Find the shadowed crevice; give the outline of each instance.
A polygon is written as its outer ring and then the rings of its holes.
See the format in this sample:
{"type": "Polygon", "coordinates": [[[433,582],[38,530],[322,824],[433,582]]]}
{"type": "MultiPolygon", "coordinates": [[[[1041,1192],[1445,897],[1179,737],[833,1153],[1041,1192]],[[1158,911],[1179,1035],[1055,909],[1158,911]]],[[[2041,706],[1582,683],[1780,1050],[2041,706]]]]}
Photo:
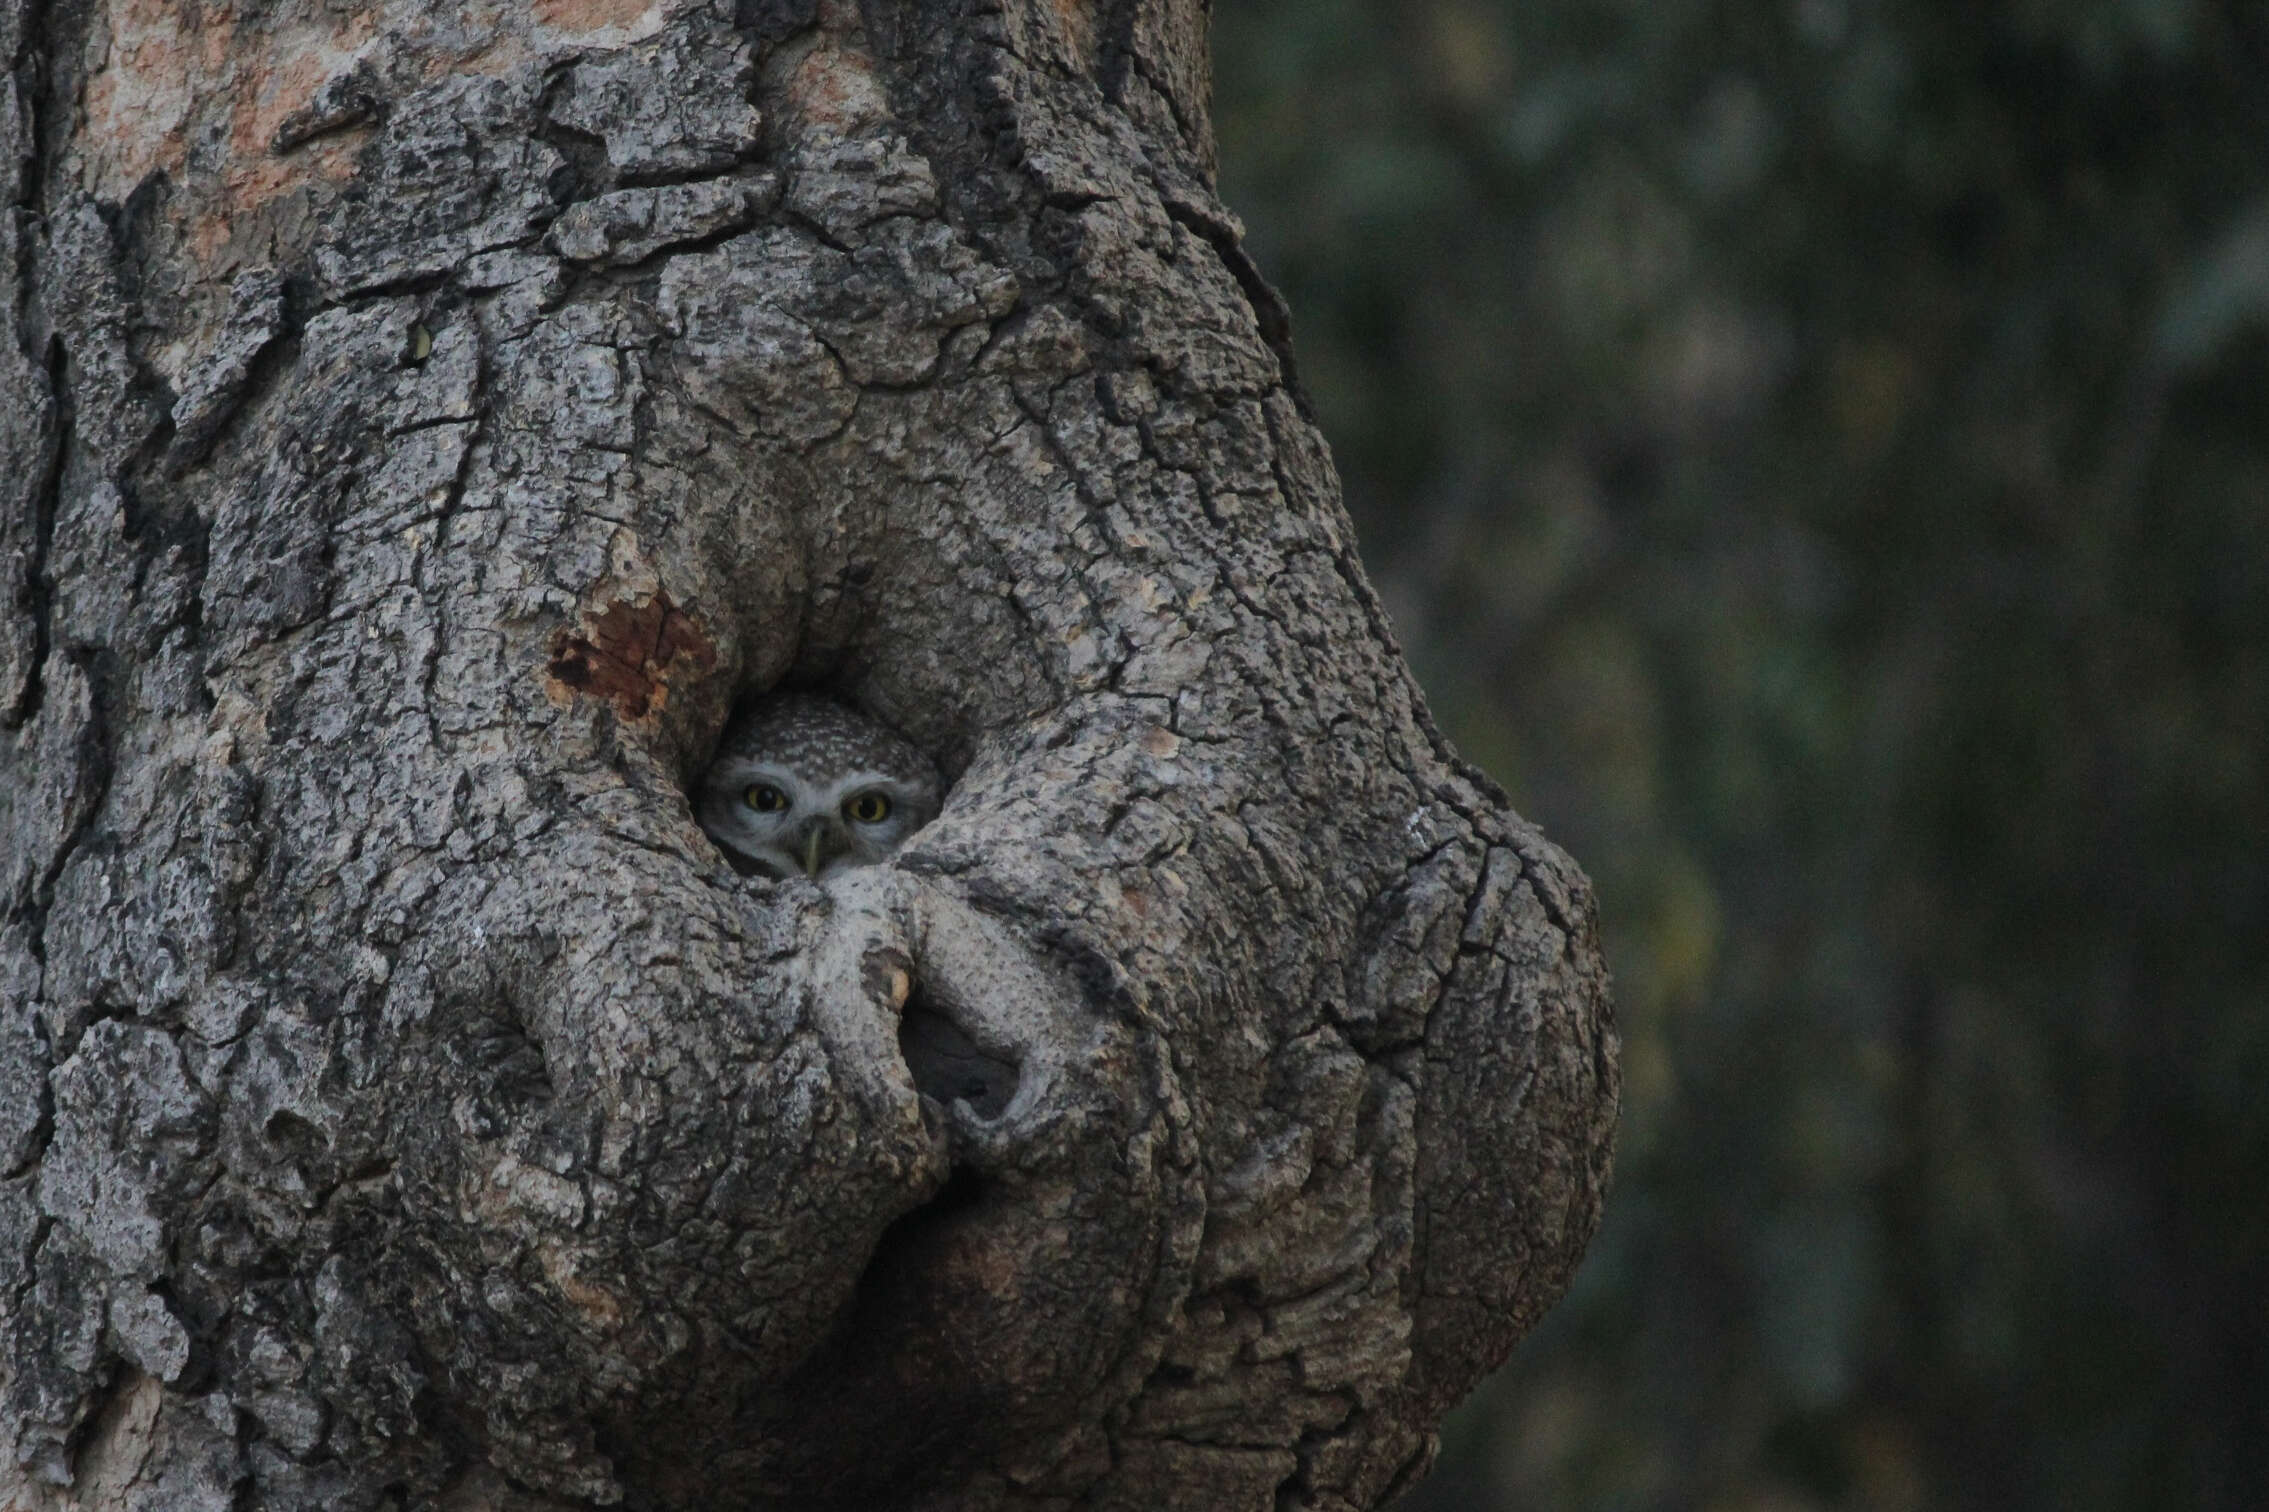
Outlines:
{"type": "Polygon", "coordinates": [[[956,1099],[967,1102],[975,1114],[990,1121],[1006,1111],[1020,1083],[1019,1068],[1011,1062],[988,1053],[917,991],[907,1002],[900,1021],[899,1044],[917,1091],[949,1108],[956,1099]]]}

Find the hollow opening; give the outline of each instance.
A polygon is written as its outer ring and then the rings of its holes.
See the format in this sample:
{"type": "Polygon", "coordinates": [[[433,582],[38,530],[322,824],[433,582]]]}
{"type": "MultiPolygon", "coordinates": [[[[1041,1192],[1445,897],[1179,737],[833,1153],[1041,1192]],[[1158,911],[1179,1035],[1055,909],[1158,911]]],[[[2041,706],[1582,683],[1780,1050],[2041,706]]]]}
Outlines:
{"type": "Polygon", "coordinates": [[[981,1176],[970,1166],[957,1164],[952,1168],[947,1181],[925,1207],[924,1211],[932,1218],[950,1216],[978,1205],[984,1194],[984,1185],[981,1176]]]}
{"type": "Polygon", "coordinates": [[[907,1001],[900,1017],[899,1046],[917,1091],[948,1108],[957,1100],[966,1102],[977,1116],[990,1121],[1005,1112],[1020,1085],[1020,1071],[1015,1063],[987,1052],[918,990],[907,1001]]]}
{"type": "Polygon", "coordinates": [[[686,783],[694,819],[741,875],[820,880],[857,867],[884,863],[939,814],[951,784],[935,757],[893,726],[822,688],[782,688],[741,700],[733,709],[706,764],[686,783]]]}

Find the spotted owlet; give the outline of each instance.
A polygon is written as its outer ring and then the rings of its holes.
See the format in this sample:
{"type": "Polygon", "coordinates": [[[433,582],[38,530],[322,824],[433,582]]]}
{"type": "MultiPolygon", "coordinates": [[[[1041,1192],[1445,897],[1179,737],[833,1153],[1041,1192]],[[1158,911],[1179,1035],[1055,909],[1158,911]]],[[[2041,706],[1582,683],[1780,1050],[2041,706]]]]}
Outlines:
{"type": "Polygon", "coordinates": [[[854,710],[815,695],[791,693],[766,697],[730,724],[695,796],[697,820],[739,869],[784,878],[800,874],[815,879],[883,860],[937,814],[943,786],[933,761],[890,728],[854,710]]]}

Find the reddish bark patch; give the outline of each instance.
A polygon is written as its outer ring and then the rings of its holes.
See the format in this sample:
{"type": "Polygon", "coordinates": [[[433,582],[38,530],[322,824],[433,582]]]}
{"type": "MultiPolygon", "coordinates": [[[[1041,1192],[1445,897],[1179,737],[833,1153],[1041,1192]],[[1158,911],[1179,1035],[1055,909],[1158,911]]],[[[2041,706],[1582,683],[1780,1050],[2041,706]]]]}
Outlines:
{"type": "Polygon", "coordinates": [[[1093,28],[1093,11],[1087,0],[1053,0],[1053,8],[1062,26],[1064,35],[1075,45],[1084,51],[1091,44],[1093,28]]]}
{"type": "Polygon", "coordinates": [[[632,28],[642,21],[652,7],[652,0],[534,0],[532,11],[539,23],[556,30],[574,33],[589,33],[611,28],[632,28]]]}
{"type": "Polygon", "coordinates": [[[554,637],[548,671],[554,692],[609,699],[625,719],[643,720],[666,706],[670,681],[688,672],[698,675],[714,669],[715,647],[699,621],[678,608],[664,591],[643,602],[615,600],[584,616],[580,629],[564,629],[554,637]]]}
{"type": "Polygon", "coordinates": [[[788,93],[796,111],[808,123],[847,133],[887,117],[890,106],[875,76],[872,60],[854,48],[826,44],[815,48],[798,63],[790,75],[788,93]]]}

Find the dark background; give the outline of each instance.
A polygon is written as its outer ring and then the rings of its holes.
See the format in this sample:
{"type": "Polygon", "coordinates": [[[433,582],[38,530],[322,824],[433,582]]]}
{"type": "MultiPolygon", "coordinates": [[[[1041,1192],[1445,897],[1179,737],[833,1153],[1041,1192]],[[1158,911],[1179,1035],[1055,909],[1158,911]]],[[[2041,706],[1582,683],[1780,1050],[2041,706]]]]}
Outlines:
{"type": "Polygon", "coordinates": [[[1302,370],[1336,451],[1367,559],[1442,723],[1597,880],[1625,1041],[1626,1107],[1608,1220],[1569,1298],[1447,1428],[1441,1469],[1404,1509],[2269,1509],[2269,106],[2269,5],[2137,0],[1368,0],[1222,0],[1215,13],[1224,192],[1292,306],[1302,370]]]}

